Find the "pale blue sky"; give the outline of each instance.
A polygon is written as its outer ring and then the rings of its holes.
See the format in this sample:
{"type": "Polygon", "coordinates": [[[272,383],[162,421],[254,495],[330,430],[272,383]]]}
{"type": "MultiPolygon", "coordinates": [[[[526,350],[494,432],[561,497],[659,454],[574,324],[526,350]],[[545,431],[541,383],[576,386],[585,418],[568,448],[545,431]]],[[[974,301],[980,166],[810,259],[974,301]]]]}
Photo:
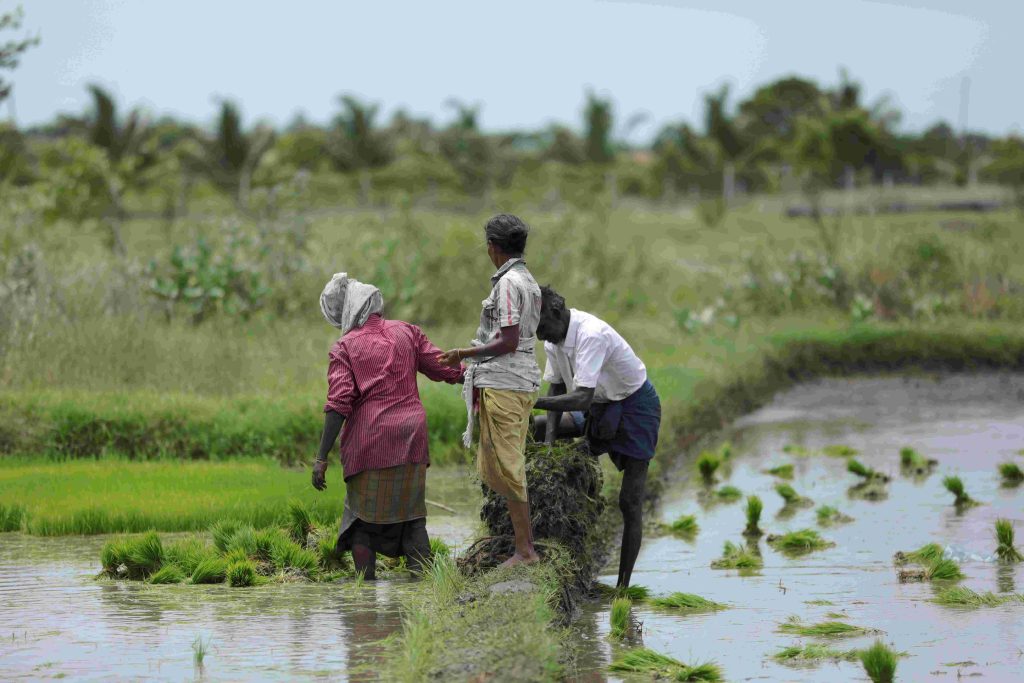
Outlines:
{"type": "MultiPolygon", "coordinates": [[[[620,126],[632,113],[645,112],[652,118],[630,138],[645,141],[664,123],[683,119],[700,124],[703,94],[727,82],[739,96],[772,79],[795,72],[832,85],[842,65],[862,84],[868,103],[887,93],[904,113],[903,129],[921,130],[941,118],[958,124],[962,78],[971,78],[969,128],[999,134],[1022,130],[1024,97],[1019,70],[1024,62],[1024,2],[1012,0],[869,2],[846,0],[676,0],[597,2],[574,0],[500,2],[435,0],[412,2],[372,0],[327,2],[80,0],[24,0],[25,29],[41,32],[43,43],[25,57],[14,75],[17,120],[23,125],[48,121],[59,111],[80,112],[89,102],[85,84],[96,81],[115,92],[122,107],[142,105],[155,114],[170,113],[203,123],[212,121],[218,95],[237,99],[246,118],[285,124],[300,110],[312,121],[326,122],[338,109],[336,96],[344,91],[381,103],[386,119],[400,106],[442,124],[453,117],[443,103],[451,97],[482,105],[481,120],[485,129],[534,128],[556,121],[578,126],[586,87],[613,97],[620,126]]],[[[15,2],[0,0],[0,8],[11,9],[15,2]]]]}

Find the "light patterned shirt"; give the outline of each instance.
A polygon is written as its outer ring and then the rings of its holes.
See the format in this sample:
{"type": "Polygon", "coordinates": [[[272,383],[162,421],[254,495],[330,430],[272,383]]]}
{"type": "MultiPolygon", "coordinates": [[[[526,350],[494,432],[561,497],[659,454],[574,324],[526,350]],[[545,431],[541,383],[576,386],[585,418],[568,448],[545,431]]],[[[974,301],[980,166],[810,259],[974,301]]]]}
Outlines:
{"type": "Polygon", "coordinates": [[[540,387],[541,373],[535,357],[536,331],[540,319],[541,301],[540,289],[522,258],[514,258],[505,263],[491,278],[492,288],[489,297],[482,302],[483,307],[474,345],[488,344],[497,338],[502,327],[519,325],[520,334],[518,347],[515,352],[498,356],[481,356],[476,358],[474,378],[475,386],[529,392],[535,391],[540,387]]]}

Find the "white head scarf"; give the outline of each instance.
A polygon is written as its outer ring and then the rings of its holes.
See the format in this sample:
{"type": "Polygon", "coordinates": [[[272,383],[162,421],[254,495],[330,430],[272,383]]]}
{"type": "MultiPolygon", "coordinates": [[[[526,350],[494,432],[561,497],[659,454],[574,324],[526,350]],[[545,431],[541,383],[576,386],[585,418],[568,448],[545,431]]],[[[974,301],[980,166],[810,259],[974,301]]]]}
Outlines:
{"type": "Polygon", "coordinates": [[[334,327],[339,329],[343,335],[351,329],[362,326],[372,314],[381,312],[383,307],[382,295],[377,287],[348,278],[347,273],[336,273],[320,295],[320,307],[325,320],[334,327]]]}

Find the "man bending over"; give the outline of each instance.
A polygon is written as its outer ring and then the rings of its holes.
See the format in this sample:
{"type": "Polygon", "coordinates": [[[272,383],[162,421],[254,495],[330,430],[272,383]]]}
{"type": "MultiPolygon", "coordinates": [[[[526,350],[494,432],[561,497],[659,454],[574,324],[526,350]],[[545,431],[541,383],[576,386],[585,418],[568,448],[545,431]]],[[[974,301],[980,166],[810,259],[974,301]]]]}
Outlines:
{"type": "Polygon", "coordinates": [[[546,442],[553,443],[567,428],[571,433],[572,423],[562,425],[562,414],[580,411],[586,415],[583,428],[592,454],[607,453],[623,477],[619,500],[624,524],[617,587],[628,587],[642,539],[642,510],[649,462],[655,453],[661,416],[660,400],[647,375],[646,367],[623,338],[608,324],[589,313],[567,308],[563,297],[549,287],[543,287],[541,313],[536,335],[545,342],[547,361],[544,379],[550,383],[548,395],[537,400],[534,408],[548,411],[544,424],[546,442]]]}

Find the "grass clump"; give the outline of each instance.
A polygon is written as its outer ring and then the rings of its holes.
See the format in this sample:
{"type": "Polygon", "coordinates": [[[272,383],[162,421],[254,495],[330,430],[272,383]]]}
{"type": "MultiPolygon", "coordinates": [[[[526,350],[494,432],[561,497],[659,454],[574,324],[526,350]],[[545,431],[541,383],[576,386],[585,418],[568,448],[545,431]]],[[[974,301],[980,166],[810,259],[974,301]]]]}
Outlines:
{"type": "Polygon", "coordinates": [[[793,487],[786,483],[781,483],[774,486],[775,490],[783,499],[787,507],[805,507],[811,505],[812,501],[799,495],[793,487]]]}
{"type": "Polygon", "coordinates": [[[825,638],[840,638],[860,636],[879,632],[878,630],[852,625],[844,622],[832,620],[811,624],[805,624],[796,617],[792,617],[778,627],[779,632],[802,636],[825,638]]]}
{"type": "Polygon", "coordinates": [[[721,464],[722,460],[718,455],[709,451],[705,451],[701,453],[696,462],[697,468],[705,484],[711,484],[714,480],[714,476],[721,464]]]}
{"type": "Polygon", "coordinates": [[[804,529],[777,536],[769,536],[767,542],[776,549],[786,554],[793,555],[803,554],[835,546],[835,543],[823,539],[814,529],[804,529]]]}
{"type": "Polygon", "coordinates": [[[858,656],[867,674],[873,683],[893,683],[899,655],[877,639],[872,646],[859,652],[858,656]]]}
{"type": "Polygon", "coordinates": [[[996,555],[1004,562],[1016,563],[1024,560],[1024,557],[1014,545],[1014,529],[1011,520],[1001,518],[996,520],[995,527],[995,532],[997,543],[996,555]]]}
{"type": "Polygon", "coordinates": [[[102,567],[105,572],[111,575],[116,575],[118,568],[123,565],[127,567],[128,556],[131,545],[129,539],[124,537],[120,537],[107,541],[101,549],[100,558],[102,567]]]}
{"type": "Polygon", "coordinates": [[[924,476],[930,473],[938,463],[935,459],[927,459],[914,449],[909,447],[905,447],[900,449],[900,456],[901,470],[906,474],[917,476],[924,476]]]}
{"type": "Polygon", "coordinates": [[[228,544],[238,530],[241,524],[235,520],[227,519],[216,522],[210,529],[214,545],[217,550],[222,553],[226,553],[228,549],[228,544]]]}
{"type": "Polygon", "coordinates": [[[793,444],[788,444],[783,447],[783,452],[793,455],[805,457],[812,455],[812,451],[801,445],[793,444]]]}
{"type": "Polygon", "coordinates": [[[838,444],[826,445],[822,450],[825,455],[833,457],[849,457],[857,455],[859,452],[850,446],[838,444]]]}
{"type": "Polygon", "coordinates": [[[186,575],[191,575],[200,562],[208,558],[216,556],[215,550],[198,538],[184,538],[176,541],[166,546],[164,552],[165,562],[177,566],[186,575]]]}
{"type": "Polygon", "coordinates": [[[127,567],[129,576],[133,578],[142,578],[147,577],[160,569],[164,560],[164,553],[162,543],[155,532],[149,532],[141,537],[129,540],[127,547],[127,556],[124,562],[127,567]]]}
{"type": "Polygon", "coordinates": [[[183,582],[186,576],[178,566],[171,564],[167,564],[162,567],[151,575],[148,580],[150,584],[175,584],[183,582]]]}
{"type": "Polygon", "coordinates": [[[292,540],[301,545],[305,546],[309,534],[316,528],[308,510],[303,503],[297,500],[291,500],[288,504],[288,516],[287,531],[292,540]]]}
{"type": "Polygon", "coordinates": [[[783,479],[792,480],[794,475],[794,468],[793,464],[786,464],[767,469],[764,473],[783,479]]]}
{"type": "Polygon", "coordinates": [[[734,502],[742,498],[743,494],[741,490],[733,486],[726,485],[717,490],[715,495],[720,501],[728,503],[734,502]]]}
{"type": "Polygon", "coordinates": [[[0,503],[0,532],[11,532],[21,530],[23,521],[26,515],[26,509],[23,505],[15,504],[8,505],[0,503]]]}
{"type": "Polygon", "coordinates": [[[850,458],[847,462],[847,471],[860,477],[868,480],[877,478],[879,475],[875,470],[865,465],[854,458],[850,458]]]}
{"type": "Polygon", "coordinates": [[[699,526],[694,515],[683,515],[678,518],[668,526],[669,531],[674,534],[691,540],[699,531],[699,526]]]}
{"type": "Polygon", "coordinates": [[[759,526],[760,519],[763,509],[763,504],[761,500],[758,496],[749,496],[747,499],[747,504],[745,513],[747,522],[743,534],[749,537],[760,537],[763,533],[759,526]]]}
{"type": "Polygon", "coordinates": [[[651,603],[658,607],[683,611],[687,612],[710,611],[715,611],[727,609],[727,605],[708,600],[700,596],[690,593],[676,592],[667,596],[656,598],[651,603]]]}
{"type": "Polygon", "coordinates": [[[209,639],[204,642],[201,636],[197,635],[192,644],[194,664],[198,667],[202,668],[205,657],[209,650],[211,641],[209,639]]]}
{"type": "Polygon", "coordinates": [[[193,571],[190,580],[194,584],[213,584],[222,583],[225,579],[227,575],[227,563],[222,557],[210,557],[200,561],[193,571]]]}
{"type": "Polygon", "coordinates": [[[897,565],[901,565],[909,563],[919,564],[923,565],[930,564],[942,558],[944,552],[943,547],[935,543],[929,543],[914,551],[908,553],[898,552],[894,555],[894,560],[897,565]]]}
{"type": "Polygon", "coordinates": [[[816,510],[817,522],[820,526],[826,527],[838,524],[848,523],[854,521],[852,517],[844,514],[834,507],[825,505],[820,507],[816,510]]]}
{"type": "Polygon", "coordinates": [[[854,650],[840,650],[818,643],[811,643],[806,645],[796,645],[785,648],[773,655],[772,659],[783,664],[794,665],[818,663],[824,661],[855,661],[858,657],[858,652],[854,650]]]}
{"type": "Polygon", "coordinates": [[[957,562],[948,558],[940,558],[928,565],[925,571],[925,578],[930,581],[957,581],[963,579],[964,575],[961,570],[957,562]]]}
{"type": "Polygon", "coordinates": [[[1005,485],[1011,486],[1015,486],[1024,481],[1024,470],[1014,462],[1009,462],[999,464],[999,471],[1005,485]]]}
{"type": "Polygon", "coordinates": [[[967,493],[961,479],[957,476],[948,476],[943,479],[943,484],[946,489],[955,496],[954,504],[958,507],[966,507],[978,504],[967,493]]]}
{"type": "Polygon", "coordinates": [[[320,559],[317,554],[302,547],[288,539],[282,538],[273,545],[270,551],[270,559],[277,571],[296,570],[307,574],[315,572],[320,563],[320,559]]]}
{"type": "Polygon", "coordinates": [[[631,631],[631,614],[632,602],[629,598],[621,597],[613,600],[610,613],[610,636],[621,639],[626,637],[631,631]]]}
{"type": "Polygon", "coordinates": [[[675,659],[646,648],[637,648],[626,653],[612,662],[609,669],[616,672],[645,673],[653,675],[655,678],[679,681],[702,681],[710,683],[715,683],[723,680],[721,669],[715,663],[711,662],[693,666],[689,666],[675,659]]]}
{"type": "Polygon", "coordinates": [[[599,595],[613,599],[620,598],[626,598],[635,603],[646,601],[650,596],[650,590],[645,586],[637,584],[626,587],[613,587],[605,584],[597,583],[596,588],[599,595]]]}
{"type": "Polygon", "coordinates": [[[1024,594],[995,594],[990,592],[978,593],[968,588],[961,586],[955,586],[941,590],[931,601],[944,606],[977,608],[984,607],[994,607],[1010,602],[1019,602],[1024,603],[1024,594]]]}
{"type": "Polygon", "coordinates": [[[227,582],[232,587],[250,587],[256,584],[257,571],[256,567],[252,561],[248,560],[242,560],[234,562],[227,567],[227,582]]]}
{"type": "Polygon", "coordinates": [[[763,564],[762,559],[757,555],[742,545],[737,545],[727,540],[724,545],[722,557],[712,562],[710,566],[714,569],[743,569],[750,570],[762,568],[763,564]]]}
{"type": "MultiPolygon", "coordinates": [[[[448,544],[443,540],[432,535],[429,540],[432,557],[450,557],[452,554],[452,550],[448,544]]],[[[332,536],[332,549],[336,542],[336,538],[332,536]]]]}

